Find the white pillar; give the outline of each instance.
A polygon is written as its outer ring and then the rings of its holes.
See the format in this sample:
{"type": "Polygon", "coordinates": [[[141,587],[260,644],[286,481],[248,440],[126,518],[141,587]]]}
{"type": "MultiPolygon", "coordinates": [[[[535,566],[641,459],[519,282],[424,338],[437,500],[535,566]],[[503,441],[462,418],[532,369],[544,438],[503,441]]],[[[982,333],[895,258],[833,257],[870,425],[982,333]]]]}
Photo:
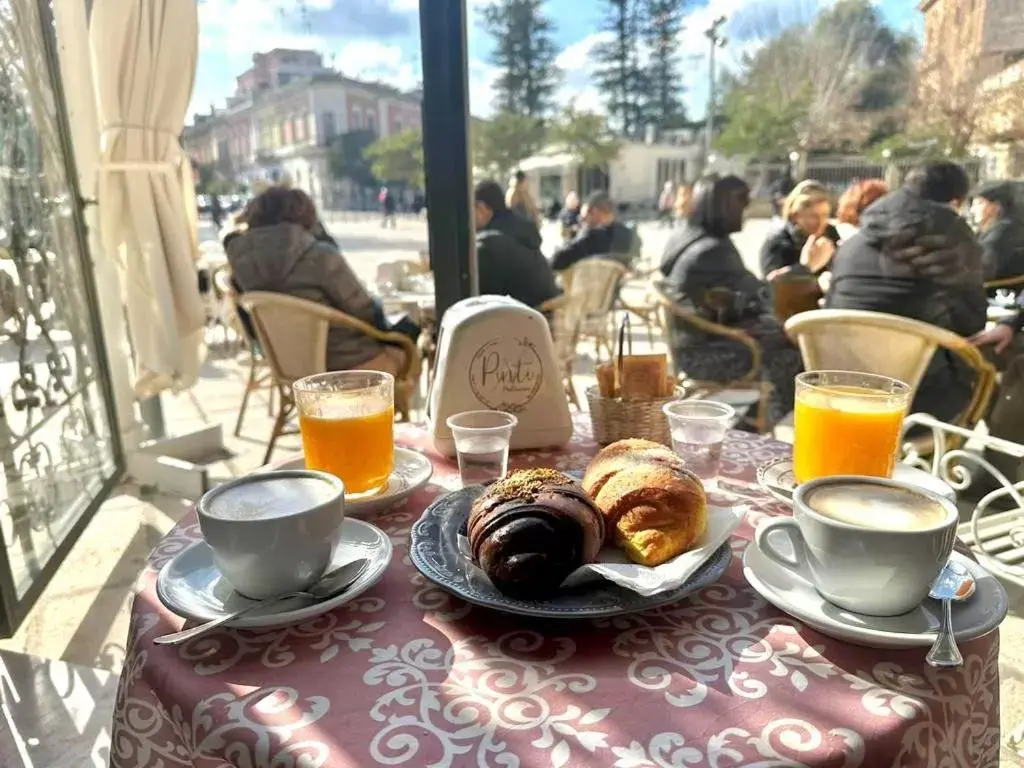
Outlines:
{"type": "MultiPolygon", "coordinates": [[[[96,200],[100,136],[90,53],[85,0],[54,0],[53,7],[61,73],[81,194],[85,199],[96,200]]],[[[85,207],[84,216],[97,294],[100,299],[99,314],[114,398],[115,416],[126,453],[137,447],[143,436],[143,426],[137,415],[132,383],[131,350],[125,318],[121,279],[117,265],[104,251],[101,239],[98,207],[94,204],[85,207]]]]}

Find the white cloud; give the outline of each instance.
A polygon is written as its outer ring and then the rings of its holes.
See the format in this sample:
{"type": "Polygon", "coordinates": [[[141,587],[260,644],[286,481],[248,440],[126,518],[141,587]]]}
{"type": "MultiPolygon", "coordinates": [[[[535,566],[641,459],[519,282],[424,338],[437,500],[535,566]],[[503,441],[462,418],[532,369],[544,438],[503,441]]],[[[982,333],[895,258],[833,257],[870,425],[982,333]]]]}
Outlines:
{"type": "Polygon", "coordinates": [[[595,60],[594,55],[595,47],[611,39],[613,34],[606,32],[599,32],[590,35],[564,49],[556,60],[556,64],[563,72],[563,81],[557,93],[556,100],[559,105],[566,105],[573,101],[579,110],[604,111],[603,98],[594,83],[595,60]]]}

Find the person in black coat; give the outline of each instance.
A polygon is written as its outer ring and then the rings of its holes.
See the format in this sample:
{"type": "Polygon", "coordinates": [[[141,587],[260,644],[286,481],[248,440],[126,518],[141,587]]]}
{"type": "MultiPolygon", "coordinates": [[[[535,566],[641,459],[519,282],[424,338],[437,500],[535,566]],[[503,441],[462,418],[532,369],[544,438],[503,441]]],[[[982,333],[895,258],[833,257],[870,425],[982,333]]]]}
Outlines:
{"type": "MultiPolygon", "coordinates": [[[[803,368],[800,353],[789,341],[771,314],[766,285],[746,268],[729,235],[742,230],[743,213],[750,200],[750,187],[739,177],[711,175],[701,178],[694,187],[690,214],[684,227],[669,239],[660,268],[665,278],[666,292],[687,311],[717,323],[739,328],[754,338],[761,350],[761,377],[772,384],[768,416],[773,424],[793,410],[795,377],[803,368]]],[[[751,367],[751,352],[742,342],[698,330],[681,318],[673,317],[669,331],[670,345],[677,371],[697,380],[730,381],[742,377],[751,367]]]]}
{"type": "Polygon", "coordinates": [[[475,187],[476,241],[480,295],[507,295],[533,308],[560,294],[551,268],[541,251],[541,234],[532,222],[513,213],[506,205],[504,192],[495,181],[485,179],[475,187]]]}
{"type": "Polygon", "coordinates": [[[760,256],[762,274],[770,281],[800,264],[806,265],[812,273],[817,275],[827,271],[840,238],[838,231],[829,222],[831,203],[827,190],[815,181],[804,181],[797,185],[786,199],[782,212],[784,225],[769,234],[762,246],[760,256]]]}
{"type": "Polygon", "coordinates": [[[607,192],[599,191],[590,195],[582,210],[582,229],[575,238],[557,250],[551,260],[552,269],[556,271],[566,270],[583,259],[599,256],[618,260],[628,269],[639,254],[641,246],[639,237],[634,230],[616,221],[615,205],[607,192]]]}
{"type": "Polygon", "coordinates": [[[979,230],[978,240],[983,252],[982,259],[986,282],[1024,276],[1024,224],[1017,215],[1014,188],[1010,183],[994,183],[981,187],[972,201],[971,212],[979,230]]]}
{"type": "MultiPolygon", "coordinates": [[[[941,327],[968,338],[985,327],[987,304],[983,286],[981,251],[969,227],[952,206],[964,198],[969,184],[962,169],[937,188],[920,182],[920,177],[910,176],[907,185],[875,202],[863,212],[861,231],[840,246],[835,258],[830,289],[825,302],[828,308],[867,310],[903,316],[941,327]]],[[[941,349],[936,352],[915,396],[911,411],[925,412],[945,421],[953,420],[969,402],[973,382],[971,371],[950,352],[941,349]]]]}

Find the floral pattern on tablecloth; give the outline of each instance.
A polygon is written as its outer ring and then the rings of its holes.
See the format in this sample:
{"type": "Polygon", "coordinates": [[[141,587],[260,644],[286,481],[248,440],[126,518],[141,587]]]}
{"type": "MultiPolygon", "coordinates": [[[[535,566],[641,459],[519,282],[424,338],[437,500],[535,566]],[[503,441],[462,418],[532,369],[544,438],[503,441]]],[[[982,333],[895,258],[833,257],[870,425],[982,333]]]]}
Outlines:
{"type": "MultiPolygon", "coordinates": [[[[723,454],[724,486],[758,501],[730,542],[736,557],[722,580],[679,603],[641,614],[584,622],[556,622],[506,616],[468,605],[433,585],[414,569],[408,556],[407,536],[420,511],[440,494],[459,485],[455,463],[434,454],[425,430],[403,425],[395,433],[401,443],[432,456],[435,477],[405,503],[374,520],[397,546],[383,581],[351,603],[298,625],[270,630],[226,630],[175,649],[152,645],[152,637],[179,628],[182,622],[160,605],[154,589],[157,570],[200,536],[194,517],[188,517],[154,549],[135,598],[127,655],[115,710],[110,764],[116,768],[155,766],[314,768],[325,766],[613,766],[620,768],[775,766],[995,767],[998,753],[998,634],[965,643],[963,668],[937,671],[924,665],[924,651],[863,649],[821,635],[768,605],[744,580],[739,560],[759,519],[788,512],[754,486],[755,467],[789,449],[757,434],[731,433],[723,454]]],[[[578,421],[575,439],[563,449],[514,454],[512,465],[582,469],[597,449],[586,423],[578,421]]]]}

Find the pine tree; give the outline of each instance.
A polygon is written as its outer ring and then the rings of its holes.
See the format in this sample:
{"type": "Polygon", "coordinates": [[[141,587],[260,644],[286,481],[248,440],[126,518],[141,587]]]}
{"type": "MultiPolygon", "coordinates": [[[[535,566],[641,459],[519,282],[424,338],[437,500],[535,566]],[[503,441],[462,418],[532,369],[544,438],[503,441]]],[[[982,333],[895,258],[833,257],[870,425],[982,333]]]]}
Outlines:
{"type": "Polygon", "coordinates": [[[483,27],[495,40],[495,49],[490,62],[500,69],[501,73],[495,85],[494,106],[498,112],[521,114],[540,119],[549,115],[553,106],[553,97],[560,74],[555,64],[558,50],[553,39],[554,25],[543,9],[544,0],[493,0],[483,10],[483,27]]]}
{"type": "Polygon", "coordinates": [[[660,130],[676,127],[686,118],[682,98],[683,88],[679,57],[679,37],[682,27],[686,0],[645,0],[643,11],[643,39],[649,55],[649,62],[647,66],[644,99],[644,116],[648,124],[653,124],[660,130]]]}
{"type": "Polygon", "coordinates": [[[646,74],[643,70],[640,59],[641,29],[641,0],[602,0],[607,5],[602,30],[611,34],[612,39],[597,46],[594,53],[598,63],[595,73],[595,83],[604,96],[608,113],[613,127],[626,137],[635,137],[642,133],[644,122],[642,96],[646,89],[646,74]]]}

